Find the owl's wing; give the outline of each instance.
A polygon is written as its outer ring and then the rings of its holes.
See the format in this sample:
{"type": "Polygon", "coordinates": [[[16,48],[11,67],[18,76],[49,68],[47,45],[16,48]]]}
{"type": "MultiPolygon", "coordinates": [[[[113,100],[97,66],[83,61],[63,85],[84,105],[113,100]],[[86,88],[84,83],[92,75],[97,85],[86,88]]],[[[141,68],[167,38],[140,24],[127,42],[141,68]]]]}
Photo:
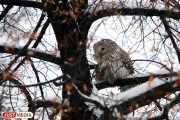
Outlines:
{"type": "Polygon", "coordinates": [[[103,61],[108,61],[109,63],[110,66],[111,64],[111,68],[115,70],[112,71],[115,71],[121,68],[122,67],[124,67],[128,69],[130,74],[134,73],[133,62],[132,64],[131,58],[130,58],[128,53],[121,49],[116,49],[118,50],[113,51],[108,54],[107,53],[104,57],[103,55],[103,59],[102,57],[103,61]]]}
{"type": "Polygon", "coordinates": [[[132,61],[128,53],[121,49],[119,52],[119,54],[122,60],[122,62],[127,69],[128,69],[130,74],[134,73],[134,70],[132,61]]]}

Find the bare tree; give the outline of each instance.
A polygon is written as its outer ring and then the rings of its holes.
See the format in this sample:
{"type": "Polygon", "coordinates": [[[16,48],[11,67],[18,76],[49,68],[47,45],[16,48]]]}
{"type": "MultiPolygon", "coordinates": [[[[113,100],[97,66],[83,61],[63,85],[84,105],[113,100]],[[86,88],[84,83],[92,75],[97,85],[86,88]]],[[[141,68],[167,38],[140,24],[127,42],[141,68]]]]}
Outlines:
{"type": "Polygon", "coordinates": [[[125,119],[180,119],[179,109],[180,95],[179,96],[180,85],[179,62],[180,64],[179,33],[180,25],[179,21],[180,17],[180,4],[178,0],[168,0],[132,1],[127,0],[117,1],[93,1],[81,0],[77,1],[59,0],[0,0],[1,8],[0,21],[0,34],[2,42],[0,45],[1,59],[0,67],[1,73],[1,83],[2,94],[0,99],[2,111],[31,111],[34,115],[33,119],[60,119],[64,120],[69,119],[79,120],[100,119],[104,120],[125,119]],[[94,70],[98,66],[91,62],[93,51],[91,52],[92,46],[99,38],[106,37],[111,34],[116,42],[125,48],[133,58],[134,65],[136,72],[133,76],[125,79],[116,80],[115,84],[110,84],[106,81],[94,82],[94,70]],[[124,92],[111,92],[106,95],[101,94],[99,90],[111,87],[121,87],[125,85],[132,85],[139,84],[138,86],[124,92]],[[107,32],[112,27],[118,33],[114,36],[113,32],[107,32]],[[95,28],[91,30],[93,23],[96,23],[95,28]],[[98,29],[103,26],[105,30],[100,29],[98,35],[98,29]],[[157,72],[148,73],[152,69],[157,72]],[[146,57],[139,57],[141,53],[146,57]],[[90,53],[91,58],[87,58],[90,53]],[[101,37],[100,34],[106,34],[101,37]]]}

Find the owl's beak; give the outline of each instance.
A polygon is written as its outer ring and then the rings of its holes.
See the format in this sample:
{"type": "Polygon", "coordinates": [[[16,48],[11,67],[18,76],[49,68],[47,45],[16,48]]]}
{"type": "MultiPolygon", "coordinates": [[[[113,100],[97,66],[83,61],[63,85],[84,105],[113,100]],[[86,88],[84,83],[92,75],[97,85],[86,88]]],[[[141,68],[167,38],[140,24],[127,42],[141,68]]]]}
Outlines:
{"type": "Polygon", "coordinates": [[[103,56],[103,54],[99,53],[99,57],[102,58],[103,56]]]}

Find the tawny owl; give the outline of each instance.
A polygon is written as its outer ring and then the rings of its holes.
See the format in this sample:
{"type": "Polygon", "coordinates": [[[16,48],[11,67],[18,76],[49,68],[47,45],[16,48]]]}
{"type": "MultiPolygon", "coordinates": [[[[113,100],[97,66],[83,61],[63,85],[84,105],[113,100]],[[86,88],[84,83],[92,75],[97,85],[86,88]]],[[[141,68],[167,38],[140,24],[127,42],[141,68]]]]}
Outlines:
{"type": "Polygon", "coordinates": [[[123,79],[124,78],[133,73],[134,73],[133,65],[131,60],[127,52],[126,52],[121,48],[113,41],[109,39],[102,39],[102,40],[94,44],[93,48],[95,53],[94,55],[95,59],[97,62],[99,66],[96,72],[96,80],[105,80],[112,84],[114,83],[116,79],[121,78],[123,79]]]}

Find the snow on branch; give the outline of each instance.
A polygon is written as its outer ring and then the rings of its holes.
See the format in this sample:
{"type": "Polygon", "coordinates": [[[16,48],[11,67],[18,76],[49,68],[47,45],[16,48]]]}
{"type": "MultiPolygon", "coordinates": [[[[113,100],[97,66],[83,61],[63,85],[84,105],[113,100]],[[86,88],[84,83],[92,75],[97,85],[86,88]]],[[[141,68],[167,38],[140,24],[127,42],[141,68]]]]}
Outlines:
{"type": "Polygon", "coordinates": [[[178,94],[177,97],[176,97],[172,100],[171,101],[168,105],[167,103],[163,108],[163,112],[162,110],[161,114],[150,116],[152,117],[147,120],[155,120],[160,119],[164,119],[168,118],[168,113],[171,108],[176,104],[180,103],[180,94],[178,94]]]}
{"type": "Polygon", "coordinates": [[[106,87],[111,87],[120,86],[121,87],[125,85],[131,85],[144,83],[148,81],[150,77],[151,76],[160,78],[164,78],[174,76],[178,74],[179,73],[174,72],[170,73],[168,72],[164,72],[164,73],[161,71],[157,72],[156,70],[157,74],[151,73],[153,74],[139,75],[133,75],[132,77],[128,77],[124,79],[117,79],[115,83],[114,84],[110,84],[106,81],[95,82],[94,84],[96,87],[96,88],[100,90],[101,89],[108,88],[106,87]]]}
{"type": "Polygon", "coordinates": [[[144,83],[126,91],[127,92],[120,93],[116,95],[110,97],[104,96],[94,87],[90,96],[87,96],[80,92],[77,87],[78,86],[74,85],[75,88],[79,94],[79,98],[80,97],[86,101],[87,101],[86,104],[90,106],[91,110],[94,105],[94,108],[100,108],[101,110],[105,110],[111,108],[111,110],[116,110],[120,113],[124,115],[126,115],[139,108],[145,105],[147,105],[154,101],[163,97],[169,93],[175,92],[179,90],[180,90],[179,77],[176,76],[178,75],[171,75],[170,77],[162,78],[155,77],[150,81],[144,83]]]}
{"type": "Polygon", "coordinates": [[[114,104],[122,114],[127,114],[138,108],[151,103],[151,102],[164,96],[169,93],[175,92],[179,90],[180,90],[179,78],[177,77],[169,77],[167,81],[167,78],[156,78],[152,81],[149,81],[131,89],[116,96],[114,98],[117,102],[114,104]],[[131,106],[131,110],[130,108],[131,106]]]}

